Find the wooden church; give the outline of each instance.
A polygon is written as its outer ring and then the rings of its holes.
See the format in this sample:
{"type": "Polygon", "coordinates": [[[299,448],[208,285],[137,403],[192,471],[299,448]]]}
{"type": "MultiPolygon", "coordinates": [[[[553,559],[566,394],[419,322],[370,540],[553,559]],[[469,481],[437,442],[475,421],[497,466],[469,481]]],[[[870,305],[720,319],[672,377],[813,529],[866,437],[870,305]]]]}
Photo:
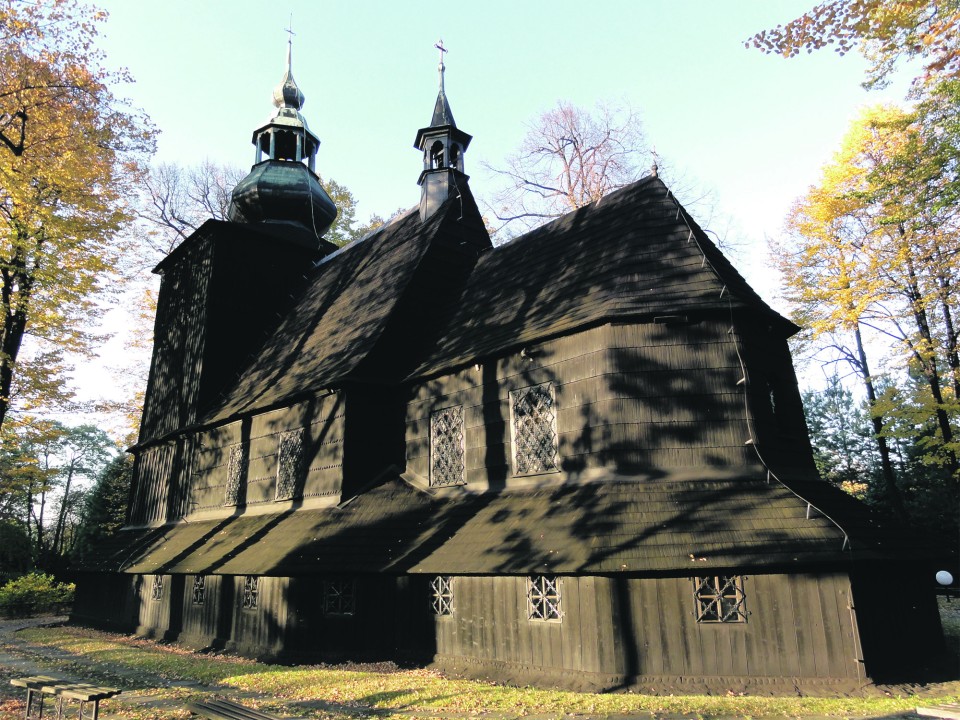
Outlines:
{"type": "Polygon", "coordinates": [[[470,136],[456,126],[442,82],[431,122],[415,136],[423,158],[420,205],[340,250],[322,239],[337,211],[313,170],[318,141],[300,113],[304,98],[290,73],[274,92],[276,116],[253,134],[257,163],[234,190],[230,221],[209,221],[157,266],[161,281],[152,361],[125,529],[80,566],[73,622],[290,662],[389,659],[431,664],[451,672],[518,682],[598,689],[633,687],[698,690],[847,687],[910,668],[942,643],[939,619],[918,543],[905,533],[882,526],[861,504],[817,478],[787,340],[798,328],[763,303],[654,173],[506,244],[493,248],[463,170],[470,136]]]}

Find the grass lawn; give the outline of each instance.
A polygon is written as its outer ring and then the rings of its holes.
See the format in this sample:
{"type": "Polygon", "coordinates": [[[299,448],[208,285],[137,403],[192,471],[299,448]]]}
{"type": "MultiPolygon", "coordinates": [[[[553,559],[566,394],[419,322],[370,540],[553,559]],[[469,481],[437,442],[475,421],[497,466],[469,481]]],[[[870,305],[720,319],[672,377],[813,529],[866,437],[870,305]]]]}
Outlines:
{"type": "MultiPolygon", "coordinates": [[[[918,705],[960,701],[960,680],[926,687],[890,688],[887,693],[876,691],[865,697],[818,698],[741,696],[657,696],[637,694],[592,694],[510,687],[446,678],[427,670],[399,670],[390,664],[292,667],[264,664],[227,655],[193,653],[173,645],[159,644],[126,636],[72,627],[26,629],[17,635],[26,641],[82,656],[84,665],[57,662],[56,671],[122,687],[126,694],[151,695],[158,699],[185,702],[212,694],[234,698],[280,715],[325,718],[377,716],[431,717],[462,716],[493,713],[497,719],[533,715],[594,714],[613,715],[651,712],[657,715],[682,714],[698,717],[876,717],[910,712],[918,705]],[[243,697],[244,692],[265,693],[266,698],[243,697]],[[219,686],[209,689],[192,683],[219,686]]],[[[135,708],[108,701],[102,709],[111,716],[139,720],[188,717],[187,711],[169,707],[157,709],[135,708]]],[[[954,601],[948,609],[948,633],[955,644],[960,637],[960,601],[954,601]]],[[[11,706],[0,703],[0,716],[11,706]]]]}

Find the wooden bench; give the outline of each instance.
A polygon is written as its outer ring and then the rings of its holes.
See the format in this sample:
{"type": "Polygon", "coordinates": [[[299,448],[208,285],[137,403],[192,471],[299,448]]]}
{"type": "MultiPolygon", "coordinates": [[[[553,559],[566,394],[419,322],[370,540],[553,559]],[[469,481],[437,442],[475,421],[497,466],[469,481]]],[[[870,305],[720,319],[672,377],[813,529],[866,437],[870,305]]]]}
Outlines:
{"type": "Polygon", "coordinates": [[[55,720],[63,720],[67,709],[66,700],[79,701],[79,707],[77,715],[78,720],[97,720],[100,700],[112,697],[121,693],[121,689],[98,686],[89,683],[72,681],[67,679],[49,676],[32,676],[10,679],[11,685],[27,688],[27,698],[24,720],[42,720],[44,713],[44,701],[49,696],[55,700],[55,720]]]}
{"type": "Polygon", "coordinates": [[[209,700],[187,704],[187,709],[192,713],[204,716],[213,720],[282,720],[277,716],[257,710],[226,700],[209,700]]]}

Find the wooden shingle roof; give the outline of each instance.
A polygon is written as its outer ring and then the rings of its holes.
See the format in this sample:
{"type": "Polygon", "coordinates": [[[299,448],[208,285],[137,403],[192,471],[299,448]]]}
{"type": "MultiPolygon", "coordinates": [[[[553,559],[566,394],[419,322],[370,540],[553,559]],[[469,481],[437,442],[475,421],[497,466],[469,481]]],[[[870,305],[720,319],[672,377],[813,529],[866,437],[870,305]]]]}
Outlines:
{"type": "Polygon", "coordinates": [[[255,410],[277,405],[337,384],[358,367],[380,338],[422,259],[439,234],[452,207],[450,203],[422,224],[415,208],[366,238],[349,245],[320,261],[305,293],[220,404],[209,412],[204,421],[215,422],[255,410]]]}
{"type": "Polygon", "coordinates": [[[429,375],[552,336],[611,319],[652,317],[742,307],[756,308],[792,333],[793,326],[767,306],[673,197],[666,185],[657,177],[647,177],[493,250],[480,258],[434,350],[414,373],[415,377],[429,375]]]}
{"type": "MultiPolygon", "coordinates": [[[[914,552],[919,543],[877,524],[871,513],[861,507],[840,527],[784,485],[757,479],[629,481],[615,480],[519,491],[432,497],[396,478],[340,507],[296,511],[275,515],[239,516],[146,529],[124,530],[78,570],[154,573],[295,575],[321,572],[380,572],[448,574],[522,573],[670,573],[736,567],[741,570],[846,561],[914,552]]],[[[820,503],[846,503],[841,491],[824,483],[816,483],[820,503]]]]}

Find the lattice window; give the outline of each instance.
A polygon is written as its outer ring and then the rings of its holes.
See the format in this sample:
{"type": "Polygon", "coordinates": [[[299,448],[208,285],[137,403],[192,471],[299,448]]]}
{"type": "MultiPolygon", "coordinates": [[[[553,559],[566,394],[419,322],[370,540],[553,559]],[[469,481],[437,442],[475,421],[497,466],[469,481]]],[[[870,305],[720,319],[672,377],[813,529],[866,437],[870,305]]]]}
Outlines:
{"type": "Polygon", "coordinates": [[[151,594],[151,599],[155,601],[161,600],[163,596],[163,575],[154,575],[152,579],[151,594]]]}
{"type": "Polygon", "coordinates": [[[259,604],[260,586],[260,576],[245,576],[242,597],[242,608],[250,610],[257,609],[259,604]]]}
{"type": "Polygon", "coordinates": [[[325,615],[353,615],[355,611],[355,582],[350,579],[335,579],[324,582],[323,605],[323,611],[325,615]]]}
{"type": "Polygon", "coordinates": [[[553,387],[549,384],[543,384],[510,392],[512,420],[514,471],[517,476],[559,471],[557,455],[558,445],[556,403],[553,387]]]}
{"type": "Polygon", "coordinates": [[[465,484],[465,454],[463,406],[454,406],[433,412],[430,417],[430,485],[438,487],[460,485],[465,484]]]}
{"type": "Polygon", "coordinates": [[[746,622],[745,596],[743,590],[743,576],[708,576],[694,578],[695,598],[698,622],[746,622]]]}
{"type": "Polygon", "coordinates": [[[448,616],[453,614],[454,593],[453,584],[455,579],[451,576],[436,576],[431,583],[431,594],[432,608],[435,615],[440,616],[448,616]]]}
{"type": "Polygon", "coordinates": [[[277,457],[277,471],[276,500],[288,500],[297,497],[299,493],[299,484],[303,466],[303,441],[304,433],[302,429],[286,432],[280,435],[277,457]]]}
{"type": "Polygon", "coordinates": [[[554,621],[560,621],[562,617],[560,579],[555,576],[540,575],[528,578],[527,598],[528,602],[528,616],[529,620],[554,621]]]}
{"type": "Polygon", "coordinates": [[[242,482],[246,474],[247,460],[247,443],[240,443],[230,446],[228,468],[228,476],[225,497],[225,505],[236,505],[242,502],[242,482]]]}
{"type": "Polygon", "coordinates": [[[198,575],[194,577],[192,596],[192,605],[203,605],[205,602],[205,576],[198,575]]]}

